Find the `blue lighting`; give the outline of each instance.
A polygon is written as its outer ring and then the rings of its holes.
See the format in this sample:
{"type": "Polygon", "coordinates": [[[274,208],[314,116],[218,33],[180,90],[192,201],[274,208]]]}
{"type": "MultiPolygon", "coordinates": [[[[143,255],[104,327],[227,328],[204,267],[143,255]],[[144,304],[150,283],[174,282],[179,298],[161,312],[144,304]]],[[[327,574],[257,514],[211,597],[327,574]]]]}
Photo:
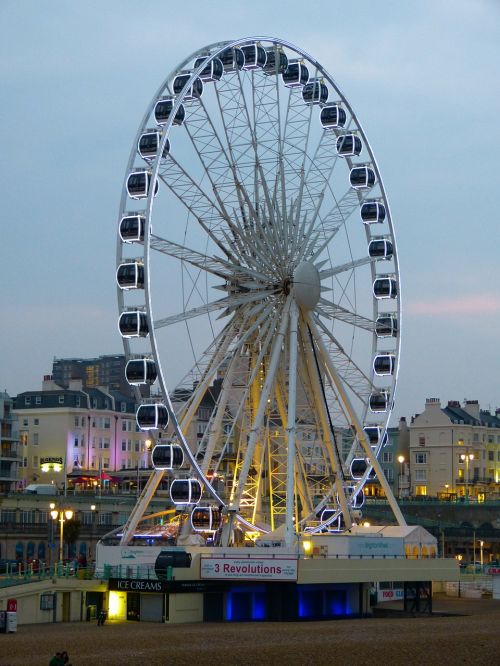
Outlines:
{"type": "Polygon", "coordinates": [[[344,617],[354,614],[348,602],[350,596],[351,586],[331,585],[302,585],[298,586],[298,617],[302,619],[327,619],[344,617]]]}
{"type": "Polygon", "coordinates": [[[226,597],[226,621],[241,621],[262,620],[266,620],[266,589],[262,586],[257,587],[240,587],[234,588],[227,592],[226,597]]]}

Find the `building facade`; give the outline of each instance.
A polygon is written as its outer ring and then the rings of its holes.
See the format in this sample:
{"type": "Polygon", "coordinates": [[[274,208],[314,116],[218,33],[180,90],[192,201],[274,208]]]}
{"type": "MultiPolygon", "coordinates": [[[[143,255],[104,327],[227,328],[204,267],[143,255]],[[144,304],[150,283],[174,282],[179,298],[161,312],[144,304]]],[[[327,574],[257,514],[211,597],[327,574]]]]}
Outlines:
{"type": "Polygon", "coordinates": [[[15,490],[18,474],[22,461],[19,451],[18,422],[15,414],[13,410],[14,401],[6,392],[0,392],[0,493],[5,493],[15,490]]]}
{"type": "Polygon", "coordinates": [[[500,477],[500,409],[493,414],[486,410],[481,410],[477,400],[466,400],[463,405],[456,401],[451,401],[443,408],[438,398],[428,398],[426,402],[424,411],[413,418],[410,427],[410,458],[411,494],[415,496],[432,496],[440,498],[458,498],[480,500],[498,498],[500,477]]]}
{"type": "Polygon", "coordinates": [[[81,380],[71,380],[68,389],[59,387],[52,379],[45,379],[41,390],[23,392],[14,399],[14,410],[19,422],[19,438],[22,461],[18,476],[22,486],[35,483],[54,484],[61,490],[70,481],[78,477],[91,479],[98,476],[105,480],[109,473],[125,470],[138,470],[149,466],[148,457],[147,434],[138,430],[135,417],[137,407],[128,396],[102,388],[83,388],[81,380]]]}

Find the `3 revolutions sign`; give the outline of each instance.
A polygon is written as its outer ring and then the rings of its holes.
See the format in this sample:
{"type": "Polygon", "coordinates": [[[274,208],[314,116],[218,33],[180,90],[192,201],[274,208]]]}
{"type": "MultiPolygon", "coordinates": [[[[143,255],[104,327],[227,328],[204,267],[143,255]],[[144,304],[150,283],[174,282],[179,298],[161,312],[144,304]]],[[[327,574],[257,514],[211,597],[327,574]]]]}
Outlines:
{"type": "Polygon", "coordinates": [[[201,579],[233,580],[231,579],[250,580],[293,581],[297,580],[297,558],[237,558],[201,557],[200,574],[201,579]]]}

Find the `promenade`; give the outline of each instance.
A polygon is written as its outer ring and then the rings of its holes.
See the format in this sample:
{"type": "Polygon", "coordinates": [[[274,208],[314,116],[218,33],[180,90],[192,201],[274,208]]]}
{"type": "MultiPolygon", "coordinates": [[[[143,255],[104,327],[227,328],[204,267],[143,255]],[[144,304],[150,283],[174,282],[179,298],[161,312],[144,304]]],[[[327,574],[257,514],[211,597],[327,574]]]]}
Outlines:
{"type": "Polygon", "coordinates": [[[433,665],[493,663],[500,651],[500,600],[437,597],[434,601],[434,617],[397,617],[321,622],[163,625],[144,623],[108,623],[103,627],[97,627],[95,623],[50,624],[19,627],[18,634],[0,635],[0,666],[47,666],[52,655],[59,650],[68,650],[73,666],[103,663],[107,666],[147,665],[152,666],[254,665],[361,666],[433,665]]]}

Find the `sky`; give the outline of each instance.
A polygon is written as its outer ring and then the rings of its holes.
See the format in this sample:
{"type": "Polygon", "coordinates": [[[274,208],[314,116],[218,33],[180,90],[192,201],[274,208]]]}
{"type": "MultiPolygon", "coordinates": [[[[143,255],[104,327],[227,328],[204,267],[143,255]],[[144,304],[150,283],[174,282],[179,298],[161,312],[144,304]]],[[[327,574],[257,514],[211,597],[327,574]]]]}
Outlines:
{"type": "Polygon", "coordinates": [[[50,373],[54,357],[89,357],[123,352],[118,332],[115,280],[116,224],[124,172],[134,136],[148,103],[167,74],[186,56],[208,43],[251,35],[274,35],[298,45],[317,59],[329,71],[357,113],[376,156],[391,205],[399,252],[403,308],[401,365],[394,417],[421,413],[427,396],[450,400],[478,399],[483,409],[500,407],[500,356],[498,346],[500,319],[499,205],[500,99],[500,3],[496,0],[358,0],[354,4],[338,0],[280,3],[271,12],[269,1],[254,0],[250,3],[138,1],[0,0],[0,129],[1,261],[0,388],[12,395],[40,387],[43,374],[50,373]]]}

